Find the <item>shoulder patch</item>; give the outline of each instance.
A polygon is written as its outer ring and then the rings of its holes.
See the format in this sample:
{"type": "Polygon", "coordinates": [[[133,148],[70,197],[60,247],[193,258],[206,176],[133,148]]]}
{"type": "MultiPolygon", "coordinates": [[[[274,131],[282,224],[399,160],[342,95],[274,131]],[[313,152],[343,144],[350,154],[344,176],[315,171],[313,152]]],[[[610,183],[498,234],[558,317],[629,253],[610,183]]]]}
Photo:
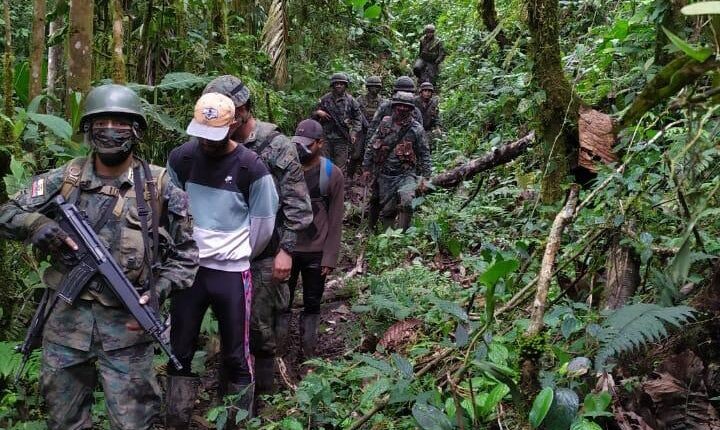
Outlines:
{"type": "Polygon", "coordinates": [[[31,188],[31,196],[32,198],[41,197],[45,195],[45,179],[43,178],[36,178],[33,182],[31,188]]]}

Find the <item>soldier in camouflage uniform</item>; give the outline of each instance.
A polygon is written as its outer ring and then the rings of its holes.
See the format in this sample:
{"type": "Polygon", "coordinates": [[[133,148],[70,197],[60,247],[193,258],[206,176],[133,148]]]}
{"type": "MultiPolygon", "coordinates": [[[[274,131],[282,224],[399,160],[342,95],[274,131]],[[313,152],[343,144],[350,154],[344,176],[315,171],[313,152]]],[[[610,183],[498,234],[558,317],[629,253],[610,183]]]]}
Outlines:
{"type": "Polygon", "coordinates": [[[439,72],[439,66],[446,56],[443,44],[441,40],[435,36],[435,26],[431,24],[427,24],[424,29],[425,35],[420,39],[419,57],[416,61],[413,68],[414,73],[420,82],[430,82],[435,85],[439,72]]]}
{"type": "MultiPolygon", "coordinates": [[[[132,155],[147,125],[139,97],[127,87],[116,85],[103,85],[88,93],[81,121],[81,130],[93,151],[91,157],[76,159],[64,166],[33,178],[31,186],[15,195],[0,208],[0,232],[5,239],[28,240],[46,256],[50,255],[52,264],[44,273],[44,283],[54,291],[67,273],[69,269],[51,257],[64,247],[76,249],[76,245],[54,220],[39,211],[57,195],[62,195],[83,212],[128,278],[141,292],[141,304],[153,296],[161,300],[173,290],[190,287],[198,265],[198,250],[192,236],[192,227],[186,194],[172,183],[162,168],[150,165],[132,155]],[[143,237],[138,211],[137,198],[148,199],[146,206],[159,208],[159,241],[161,261],[151,270],[152,256],[145,256],[144,240],[155,242],[149,237],[143,237]],[[157,192],[152,194],[149,181],[157,181],[157,192]],[[136,190],[134,182],[145,184],[145,190],[136,190]],[[146,166],[153,177],[146,176],[146,166]]],[[[71,306],[60,299],[50,311],[43,333],[41,388],[48,410],[48,428],[60,430],[92,428],[91,411],[98,374],[104,390],[111,429],[151,429],[160,409],[160,392],[153,366],[154,349],[150,338],[99,277],[91,280],[75,303],[71,306]]]]}
{"type": "Polygon", "coordinates": [[[331,160],[337,167],[344,171],[349,155],[350,148],[358,142],[358,135],[361,131],[362,125],[362,115],[359,104],[347,91],[350,79],[343,73],[334,73],[331,78],[330,83],[331,91],[322,97],[312,114],[312,118],[320,122],[323,126],[326,141],[325,150],[325,156],[331,160]]]}
{"type": "Polygon", "coordinates": [[[289,302],[289,289],[287,283],[292,266],[292,256],[294,252],[298,233],[303,232],[313,221],[313,212],[302,168],[295,147],[286,136],[279,132],[275,124],[257,120],[252,113],[252,100],[249,90],[238,77],[225,75],[212,80],[206,87],[203,93],[214,92],[221,93],[232,99],[236,107],[236,120],[242,123],[231,137],[257,153],[267,165],[275,181],[280,199],[280,204],[275,233],[271,242],[263,252],[251,262],[252,279],[254,290],[253,295],[250,340],[251,351],[255,357],[255,394],[265,394],[273,391],[274,364],[279,342],[283,342],[287,334],[288,318],[284,312],[289,302]]]}
{"type": "Polygon", "coordinates": [[[365,146],[365,141],[368,136],[369,122],[373,119],[374,115],[381,103],[386,102],[380,93],[382,86],[382,82],[380,76],[371,76],[366,79],[365,84],[368,93],[359,96],[357,100],[363,115],[362,122],[362,132],[358,136],[357,143],[354,145],[353,152],[348,168],[347,177],[351,179],[354,175],[357,168],[362,162],[365,146]]]}
{"type": "Polygon", "coordinates": [[[433,138],[439,134],[440,125],[439,116],[439,98],[434,93],[434,86],[429,82],[423,82],[420,87],[420,95],[415,97],[415,106],[421,111],[423,120],[422,124],[428,138],[429,146],[432,151],[433,138]]]}
{"type": "Polygon", "coordinates": [[[430,154],[426,142],[422,125],[413,119],[411,112],[414,107],[412,92],[397,92],[392,98],[393,114],[383,118],[376,133],[369,140],[363,163],[363,175],[365,180],[369,180],[370,176],[374,176],[373,191],[380,205],[384,228],[392,226],[397,215],[399,227],[405,230],[410,226],[412,214],[412,203],[416,189],[423,189],[431,173],[430,154]]]}

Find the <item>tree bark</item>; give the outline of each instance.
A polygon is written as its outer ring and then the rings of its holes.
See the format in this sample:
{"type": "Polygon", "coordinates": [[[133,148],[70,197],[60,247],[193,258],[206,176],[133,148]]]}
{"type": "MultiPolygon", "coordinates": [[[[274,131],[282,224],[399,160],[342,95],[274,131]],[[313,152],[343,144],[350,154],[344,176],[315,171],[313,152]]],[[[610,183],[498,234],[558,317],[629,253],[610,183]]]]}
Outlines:
{"type": "Polygon", "coordinates": [[[124,50],[124,33],[123,24],[124,12],[122,7],[121,0],[111,0],[113,29],[113,46],[112,50],[113,68],[113,82],[119,84],[125,84],[127,81],[125,61],[124,50]]]}
{"type": "Polygon", "coordinates": [[[613,236],[607,257],[606,266],[607,279],[603,297],[604,302],[602,307],[605,309],[617,309],[625,305],[629,298],[633,296],[640,282],[640,264],[637,256],[633,249],[629,246],[620,244],[620,233],[613,236]]]}
{"type": "Polygon", "coordinates": [[[517,141],[506,144],[487,153],[482,156],[467,163],[432,177],[431,182],[434,186],[446,188],[451,188],[472,177],[477,174],[513,160],[523,153],[527,148],[535,139],[535,133],[532,132],[517,141]]]}
{"type": "MultiPolygon", "coordinates": [[[[46,87],[48,98],[46,105],[46,112],[51,115],[54,111],[54,100],[56,96],[56,87],[63,56],[63,43],[56,43],[48,48],[46,87]]],[[[58,17],[50,23],[48,34],[50,38],[63,27],[63,18],[58,17]]]]}
{"type": "Polygon", "coordinates": [[[562,68],[559,41],[559,33],[558,0],[533,0],[528,2],[528,22],[532,39],[528,49],[533,61],[532,78],[536,86],[545,92],[546,98],[539,110],[538,131],[545,164],[545,170],[541,185],[541,197],[546,204],[560,199],[563,195],[561,186],[565,181],[571,166],[570,154],[577,145],[576,127],[578,114],[579,100],[573,96],[571,88],[562,68]]]}
{"type": "Polygon", "coordinates": [[[43,84],[42,77],[43,61],[45,48],[46,4],[46,0],[34,0],[34,11],[32,27],[32,37],[30,59],[30,72],[29,95],[29,100],[33,99],[41,93],[43,84]]]}
{"type": "Polygon", "coordinates": [[[69,118],[71,116],[72,100],[76,91],[85,94],[90,90],[93,62],[93,16],[94,2],[85,0],[70,0],[69,48],[68,57],[67,86],[66,113],[69,118]]]}
{"type": "Polygon", "coordinates": [[[149,71],[152,67],[152,63],[150,60],[150,28],[154,7],[154,0],[148,0],[146,12],[144,16],[140,42],[138,51],[136,74],[136,81],[147,84],[152,85],[155,83],[151,80],[149,71]]]}
{"type": "MultiPolygon", "coordinates": [[[[498,24],[497,14],[494,0],[482,0],[478,2],[477,7],[482,17],[483,22],[489,32],[493,32],[497,28],[498,24]]],[[[495,38],[502,50],[509,45],[509,41],[501,29],[497,34],[495,38]]]]}

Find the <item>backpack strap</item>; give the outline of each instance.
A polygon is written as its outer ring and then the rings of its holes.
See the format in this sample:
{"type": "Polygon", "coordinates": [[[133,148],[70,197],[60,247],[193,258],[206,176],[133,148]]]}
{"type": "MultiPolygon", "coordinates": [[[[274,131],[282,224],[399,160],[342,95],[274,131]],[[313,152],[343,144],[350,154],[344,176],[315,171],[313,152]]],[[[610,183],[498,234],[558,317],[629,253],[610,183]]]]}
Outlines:
{"type": "Polygon", "coordinates": [[[70,201],[70,195],[74,193],[74,201],[78,194],[80,178],[87,162],[87,157],[80,157],[72,160],[66,168],[62,186],[60,192],[62,196],[66,201],[70,201]]]}
{"type": "Polygon", "coordinates": [[[319,185],[320,193],[323,198],[327,198],[329,185],[332,174],[333,168],[333,163],[328,159],[324,157],[321,157],[320,162],[320,170],[319,185]]]}
{"type": "Polygon", "coordinates": [[[278,130],[274,130],[266,137],[265,141],[261,143],[258,147],[256,152],[259,157],[265,149],[271,144],[273,140],[281,134],[278,130]]]}

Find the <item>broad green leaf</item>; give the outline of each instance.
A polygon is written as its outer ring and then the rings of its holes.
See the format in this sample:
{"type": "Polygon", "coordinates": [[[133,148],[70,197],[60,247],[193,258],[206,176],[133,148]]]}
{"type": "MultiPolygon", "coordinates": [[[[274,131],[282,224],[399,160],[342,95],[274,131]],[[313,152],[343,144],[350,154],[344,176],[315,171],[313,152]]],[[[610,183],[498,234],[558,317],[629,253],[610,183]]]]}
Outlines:
{"type": "Polygon", "coordinates": [[[360,9],[364,7],[368,0],[351,0],[351,3],[354,8],[360,9]]]}
{"type": "Polygon", "coordinates": [[[72,126],[64,119],[57,116],[45,114],[41,114],[28,112],[27,115],[30,120],[36,123],[42,124],[54,134],[64,140],[70,140],[72,135],[72,126]]]}
{"type": "Polygon", "coordinates": [[[302,423],[298,422],[296,419],[292,418],[286,418],[281,421],[280,425],[282,430],[304,430],[302,423]]]}
{"type": "Polygon", "coordinates": [[[382,11],[382,9],[380,5],[375,4],[364,10],[364,14],[365,18],[370,19],[378,19],[382,11]]]}
{"type": "Polygon", "coordinates": [[[512,259],[508,260],[497,261],[484,272],[480,277],[480,281],[486,286],[493,286],[501,278],[502,278],[516,270],[519,266],[519,261],[512,259]]]}
{"type": "Polygon", "coordinates": [[[481,408],[481,412],[483,416],[486,416],[493,412],[495,408],[510,391],[510,389],[507,385],[503,384],[498,384],[491,391],[485,400],[481,408]]]}
{"type": "Polygon", "coordinates": [[[440,310],[459,319],[464,322],[468,322],[468,317],[466,313],[457,303],[443,300],[436,297],[431,298],[432,303],[436,305],[440,310]]]}
{"type": "Polygon", "coordinates": [[[587,420],[586,419],[582,419],[577,421],[576,421],[571,425],[570,430],[602,430],[602,427],[595,423],[587,420]]]}
{"type": "Polygon", "coordinates": [[[468,328],[463,324],[458,324],[455,333],[455,345],[461,348],[468,344],[469,336],[468,328]]]}
{"type": "Polygon", "coordinates": [[[550,387],[546,387],[538,394],[533,403],[529,416],[529,420],[532,428],[538,428],[546,416],[552,403],[554,395],[553,389],[550,387]]]}
{"type": "Polygon", "coordinates": [[[413,376],[413,367],[411,363],[405,358],[398,354],[394,353],[392,355],[393,361],[403,377],[410,380],[413,376]]]}
{"type": "Polygon", "coordinates": [[[443,412],[431,405],[424,403],[416,402],[412,409],[412,414],[420,427],[424,430],[452,430],[453,426],[451,422],[443,412]]]}
{"type": "Polygon", "coordinates": [[[381,378],[363,389],[363,393],[360,400],[361,404],[367,404],[371,405],[374,400],[378,398],[383,394],[390,389],[391,385],[391,381],[386,378],[381,378]]]}
{"type": "Polygon", "coordinates": [[[691,15],[720,14],[720,1],[708,1],[706,2],[699,2],[684,6],[681,10],[681,13],[685,15],[691,15]]]}
{"type": "Polygon", "coordinates": [[[670,41],[675,46],[687,55],[693,59],[699,62],[703,62],[712,55],[712,50],[708,48],[700,47],[702,48],[696,48],[685,41],[681,38],[677,36],[669,30],[663,26],[663,30],[670,41]]]}

